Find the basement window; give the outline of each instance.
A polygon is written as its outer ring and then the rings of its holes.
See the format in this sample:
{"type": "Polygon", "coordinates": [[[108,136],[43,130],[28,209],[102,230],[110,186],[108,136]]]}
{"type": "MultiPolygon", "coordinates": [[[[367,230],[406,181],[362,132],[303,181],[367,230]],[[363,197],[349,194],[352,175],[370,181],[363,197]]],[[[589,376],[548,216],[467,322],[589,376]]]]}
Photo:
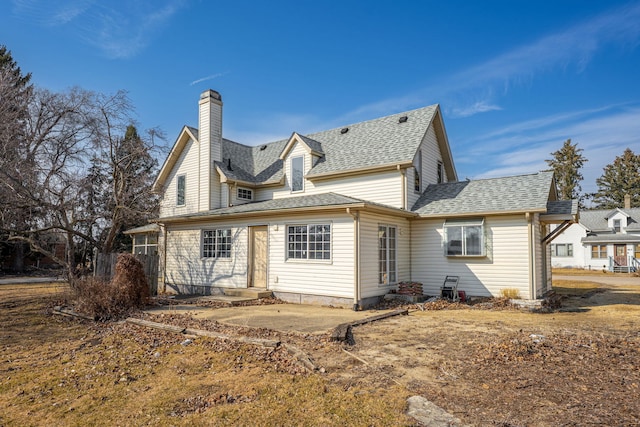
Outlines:
{"type": "Polygon", "coordinates": [[[444,241],[445,255],[449,257],[461,256],[474,257],[486,256],[484,232],[484,218],[477,219],[455,220],[447,220],[444,225],[444,241]]]}

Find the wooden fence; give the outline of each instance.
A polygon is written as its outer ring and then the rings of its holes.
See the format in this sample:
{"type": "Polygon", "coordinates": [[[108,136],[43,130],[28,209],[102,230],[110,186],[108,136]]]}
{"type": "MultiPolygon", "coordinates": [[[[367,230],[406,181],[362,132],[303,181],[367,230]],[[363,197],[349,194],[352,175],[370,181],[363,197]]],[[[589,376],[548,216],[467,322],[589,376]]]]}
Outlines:
{"type": "MultiPolygon", "coordinates": [[[[159,258],[157,254],[155,255],[133,254],[143,264],[144,270],[149,286],[150,294],[153,296],[157,295],[158,277],[158,262],[159,258]]],[[[111,280],[115,273],[115,267],[119,253],[113,253],[107,254],[97,253],[96,262],[93,276],[102,278],[104,280],[111,280]]]]}

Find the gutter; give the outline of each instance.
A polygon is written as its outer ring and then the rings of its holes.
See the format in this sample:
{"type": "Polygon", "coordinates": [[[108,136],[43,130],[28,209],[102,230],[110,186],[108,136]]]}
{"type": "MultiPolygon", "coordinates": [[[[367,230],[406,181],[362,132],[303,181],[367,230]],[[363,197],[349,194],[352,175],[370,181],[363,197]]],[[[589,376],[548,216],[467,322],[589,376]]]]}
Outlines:
{"type": "Polygon", "coordinates": [[[352,212],[348,206],[345,211],[354,218],[354,299],[353,310],[357,312],[360,308],[361,302],[360,290],[361,286],[360,279],[360,241],[359,237],[360,231],[360,216],[358,211],[352,212]]]}

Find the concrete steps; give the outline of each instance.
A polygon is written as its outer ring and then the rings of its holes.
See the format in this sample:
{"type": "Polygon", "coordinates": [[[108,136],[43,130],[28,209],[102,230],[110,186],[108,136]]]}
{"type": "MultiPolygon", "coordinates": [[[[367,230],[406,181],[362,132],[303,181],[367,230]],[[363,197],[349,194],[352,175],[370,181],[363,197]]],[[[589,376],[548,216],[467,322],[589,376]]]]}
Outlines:
{"type": "Polygon", "coordinates": [[[272,296],[272,292],[264,288],[238,288],[234,289],[224,289],[224,295],[232,297],[240,297],[252,299],[266,298],[272,296]]]}

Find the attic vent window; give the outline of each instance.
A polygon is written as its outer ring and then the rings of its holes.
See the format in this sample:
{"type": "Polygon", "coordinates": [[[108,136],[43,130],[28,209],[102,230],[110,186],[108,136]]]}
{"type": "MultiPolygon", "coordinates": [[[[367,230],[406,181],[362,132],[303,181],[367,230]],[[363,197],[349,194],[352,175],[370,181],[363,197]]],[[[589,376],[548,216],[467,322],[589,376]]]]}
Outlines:
{"type": "Polygon", "coordinates": [[[230,171],[232,171],[231,159],[229,159],[231,158],[227,159],[227,169],[230,171]]]}
{"type": "Polygon", "coordinates": [[[342,128],[340,132],[342,134],[346,134],[349,130],[349,128],[347,127],[343,128],[342,128]]]}
{"type": "Polygon", "coordinates": [[[399,123],[403,123],[407,122],[408,118],[407,116],[401,116],[398,121],[399,123]]]}
{"type": "Polygon", "coordinates": [[[260,151],[264,151],[267,147],[266,145],[262,145],[260,148],[260,151]]]}

